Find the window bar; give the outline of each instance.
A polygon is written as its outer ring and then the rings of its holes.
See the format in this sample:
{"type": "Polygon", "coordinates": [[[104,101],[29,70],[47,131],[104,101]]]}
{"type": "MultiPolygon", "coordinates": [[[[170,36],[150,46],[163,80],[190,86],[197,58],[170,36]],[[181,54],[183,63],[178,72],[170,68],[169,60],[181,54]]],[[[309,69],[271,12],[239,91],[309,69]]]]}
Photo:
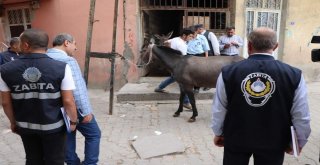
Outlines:
{"type": "Polygon", "coordinates": [[[209,18],[210,14],[209,12],[205,12],[204,20],[203,25],[204,23],[204,29],[209,29],[208,26],[205,26],[210,24],[208,22],[207,24],[207,19],[206,19],[208,15],[209,19],[210,17],[209,18]]]}
{"type": "Polygon", "coordinates": [[[223,29],[224,27],[223,28],[221,18],[222,16],[220,12],[217,12],[215,13],[217,17],[216,22],[218,25],[217,29],[218,28],[219,29],[223,29]]]}
{"type": "Polygon", "coordinates": [[[222,16],[221,12],[218,12],[217,15],[218,18],[217,19],[219,22],[219,29],[223,29],[221,19],[222,21],[222,16]]]}
{"type": "Polygon", "coordinates": [[[22,11],[22,18],[24,29],[27,29],[27,25],[26,16],[25,10],[21,9],[22,11]]]}
{"type": "Polygon", "coordinates": [[[146,5],[149,9],[150,7],[150,0],[146,1],[145,1],[144,5],[145,3],[145,7],[146,5]]]}
{"type": "Polygon", "coordinates": [[[192,14],[193,14],[192,20],[192,24],[193,26],[195,22],[195,18],[194,15],[195,15],[193,10],[192,14]]]}
{"type": "Polygon", "coordinates": [[[217,14],[215,13],[211,13],[214,14],[214,22],[213,29],[219,29],[217,23],[217,14]]]}

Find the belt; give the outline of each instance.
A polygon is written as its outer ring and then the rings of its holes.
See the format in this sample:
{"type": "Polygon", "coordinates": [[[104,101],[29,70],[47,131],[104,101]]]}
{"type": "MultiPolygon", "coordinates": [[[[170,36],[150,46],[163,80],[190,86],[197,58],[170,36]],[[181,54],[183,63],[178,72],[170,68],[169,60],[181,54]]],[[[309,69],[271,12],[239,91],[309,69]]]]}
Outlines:
{"type": "Polygon", "coordinates": [[[226,54],[219,54],[222,56],[237,56],[239,54],[234,54],[230,55],[226,54]]]}
{"type": "Polygon", "coordinates": [[[196,56],[200,56],[204,57],[205,55],[205,53],[202,53],[198,54],[186,54],[189,55],[196,56]]]}

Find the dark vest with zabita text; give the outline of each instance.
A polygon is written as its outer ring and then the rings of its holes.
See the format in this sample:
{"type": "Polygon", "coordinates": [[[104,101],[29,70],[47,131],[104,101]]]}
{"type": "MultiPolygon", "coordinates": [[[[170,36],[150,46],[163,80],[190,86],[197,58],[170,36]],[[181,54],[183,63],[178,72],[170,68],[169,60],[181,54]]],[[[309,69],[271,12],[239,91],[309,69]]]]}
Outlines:
{"type": "Polygon", "coordinates": [[[11,94],[15,120],[18,127],[18,133],[22,134],[39,133],[53,133],[61,131],[65,129],[63,120],[60,108],[63,107],[61,96],[60,87],[65,74],[66,63],[54,60],[44,54],[32,54],[28,55],[20,56],[20,58],[9,63],[7,63],[1,66],[1,77],[10,89],[11,94]]]}
{"type": "Polygon", "coordinates": [[[290,134],[291,118],[290,111],[292,107],[294,95],[301,79],[301,71],[295,68],[276,60],[272,56],[264,55],[251,55],[248,59],[223,68],[222,73],[226,91],[228,104],[227,109],[223,132],[225,139],[225,146],[230,147],[237,148],[242,150],[255,151],[262,149],[283,150],[289,145],[290,139],[290,134]]]}

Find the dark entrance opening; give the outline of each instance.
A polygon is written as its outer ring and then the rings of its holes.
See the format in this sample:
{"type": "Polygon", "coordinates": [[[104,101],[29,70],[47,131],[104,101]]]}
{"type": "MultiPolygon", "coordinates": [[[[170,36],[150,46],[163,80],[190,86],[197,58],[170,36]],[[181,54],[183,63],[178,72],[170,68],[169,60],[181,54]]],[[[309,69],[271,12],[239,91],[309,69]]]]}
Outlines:
{"type": "MultiPolygon", "coordinates": [[[[158,39],[154,36],[156,34],[161,35],[165,35],[172,31],[173,31],[171,38],[179,36],[181,29],[182,31],[183,25],[183,21],[184,11],[182,10],[147,10],[143,11],[143,22],[144,38],[146,38],[150,40],[155,42],[157,44],[159,43],[158,39]]],[[[169,73],[164,67],[159,60],[155,59],[153,59],[152,63],[149,64],[146,68],[146,75],[144,76],[167,76],[171,75],[169,73]]]]}
{"type": "MultiPolygon", "coordinates": [[[[157,45],[157,41],[155,38],[154,34],[163,35],[167,34],[172,31],[174,32],[171,38],[178,36],[181,31],[184,27],[188,27],[197,24],[203,24],[208,31],[212,31],[218,36],[224,33],[226,26],[234,25],[235,19],[235,14],[231,14],[231,10],[235,8],[235,1],[227,0],[140,0],[140,6],[142,18],[142,30],[144,39],[154,40],[157,45]]],[[[166,76],[170,74],[160,65],[158,60],[153,60],[153,63],[148,66],[145,71],[146,76],[166,76]]]]}

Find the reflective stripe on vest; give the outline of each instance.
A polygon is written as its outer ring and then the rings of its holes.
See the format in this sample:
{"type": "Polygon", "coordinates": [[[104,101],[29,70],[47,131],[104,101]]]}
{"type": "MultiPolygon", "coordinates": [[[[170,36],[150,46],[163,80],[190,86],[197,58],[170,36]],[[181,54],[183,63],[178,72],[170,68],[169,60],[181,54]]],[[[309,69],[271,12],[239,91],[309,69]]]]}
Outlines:
{"type": "Polygon", "coordinates": [[[18,93],[20,94],[11,93],[12,98],[15,99],[29,99],[33,98],[42,99],[56,99],[60,97],[61,97],[61,93],[60,92],[52,93],[44,93],[34,92],[30,92],[28,93],[18,93]]]}
{"type": "Polygon", "coordinates": [[[29,129],[38,130],[46,131],[55,129],[59,128],[64,125],[64,122],[61,118],[61,120],[55,123],[51,124],[46,124],[44,125],[31,123],[25,122],[16,122],[17,126],[22,127],[20,128],[25,128],[29,129]]]}

